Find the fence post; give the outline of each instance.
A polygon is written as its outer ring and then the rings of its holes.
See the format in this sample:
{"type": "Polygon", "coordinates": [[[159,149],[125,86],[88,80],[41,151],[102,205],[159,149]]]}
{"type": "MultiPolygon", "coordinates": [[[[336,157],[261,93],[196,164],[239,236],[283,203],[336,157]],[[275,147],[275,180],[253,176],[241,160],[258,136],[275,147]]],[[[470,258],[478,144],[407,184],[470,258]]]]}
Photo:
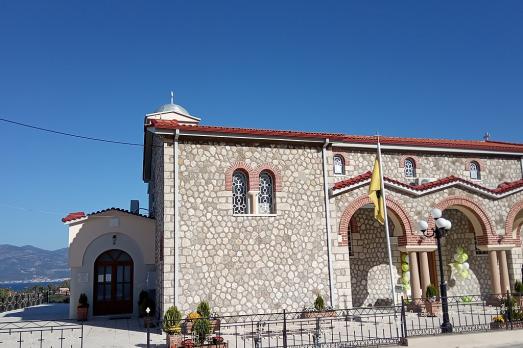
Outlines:
{"type": "MultiPolygon", "coordinates": [[[[150,323],[149,313],[147,310],[145,322],[146,324],[147,341],[146,346],[148,348],[150,348],[150,327],[149,323],[150,323]]],[[[149,309],[148,307],[147,309],[149,309]]]]}
{"type": "Polygon", "coordinates": [[[81,324],[81,331],[80,344],[80,348],[83,348],[83,341],[84,337],[83,339],[84,333],[84,325],[82,321],[81,324]]]}
{"type": "Polygon", "coordinates": [[[513,323],[512,319],[513,315],[513,305],[511,296],[509,290],[507,290],[507,294],[508,310],[508,319],[510,323],[510,328],[512,331],[513,327],[513,323]]]}
{"type": "Polygon", "coordinates": [[[406,312],[404,298],[402,295],[401,300],[401,312],[400,319],[401,331],[401,335],[400,344],[404,346],[408,346],[408,337],[407,333],[406,316],[406,312]]]}
{"type": "Polygon", "coordinates": [[[283,347],[286,348],[287,348],[287,328],[286,315],[286,311],[284,308],[283,313],[283,347]]]}

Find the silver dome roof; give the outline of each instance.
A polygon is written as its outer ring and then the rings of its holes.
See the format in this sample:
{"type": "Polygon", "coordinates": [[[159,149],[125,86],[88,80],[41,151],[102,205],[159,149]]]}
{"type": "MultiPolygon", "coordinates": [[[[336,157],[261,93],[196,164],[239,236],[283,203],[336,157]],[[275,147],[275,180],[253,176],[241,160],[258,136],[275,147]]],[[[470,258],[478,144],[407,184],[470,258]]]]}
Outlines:
{"type": "Polygon", "coordinates": [[[169,112],[175,112],[180,114],[189,115],[190,115],[188,111],[186,109],[179,105],[170,103],[171,104],[166,104],[162,105],[155,110],[154,113],[169,112]]]}

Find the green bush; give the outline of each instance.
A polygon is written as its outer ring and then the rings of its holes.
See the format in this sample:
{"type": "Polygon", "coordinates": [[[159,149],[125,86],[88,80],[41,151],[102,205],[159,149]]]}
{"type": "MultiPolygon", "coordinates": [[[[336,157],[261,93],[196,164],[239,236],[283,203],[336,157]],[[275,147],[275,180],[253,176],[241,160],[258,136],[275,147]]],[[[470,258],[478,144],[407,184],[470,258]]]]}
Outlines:
{"type": "Polygon", "coordinates": [[[198,344],[203,344],[206,340],[207,336],[211,333],[212,329],[212,325],[209,319],[201,318],[203,319],[197,319],[193,326],[193,331],[195,335],[195,340],[196,340],[198,344]]]}
{"type": "Polygon", "coordinates": [[[182,319],[182,314],[180,310],[175,306],[172,306],[165,312],[163,320],[163,331],[171,335],[178,333],[180,333],[180,323],[182,319]]]}
{"type": "Polygon", "coordinates": [[[429,299],[433,298],[438,296],[438,291],[436,287],[432,284],[430,284],[427,286],[426,293],[426,297],[429,299]]]}
{"type": "Polygon", "coordinates": [[[210,310],[210,305],[205,301],[201,301],[198,306],[197,308],[197,312],[201,317],[205,318],[209,318],[210,316],[211,308],[210,310]]]}
{"type": "Polygon", "coordinates": [[[516,293],[521,294],[523,294],[523,283],[521,282],[522,281],[516,280],[514,285],[514,289],[516,293]]]}
{"type": "Polygon", "coordinates": [[[325,308],[325,303],[323,297],[319,294],[318,294],[314,302],[314,307],[316,311],[323,311],[325,308]]]}

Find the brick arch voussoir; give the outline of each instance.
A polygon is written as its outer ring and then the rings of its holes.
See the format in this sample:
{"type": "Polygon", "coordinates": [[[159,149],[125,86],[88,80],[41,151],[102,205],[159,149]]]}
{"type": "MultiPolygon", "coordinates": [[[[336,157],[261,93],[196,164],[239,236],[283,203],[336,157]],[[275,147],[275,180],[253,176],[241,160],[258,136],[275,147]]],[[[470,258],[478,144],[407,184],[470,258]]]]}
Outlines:
{"type": "MultiPolygon", "coordinates": [[[[497,244],[499,236],[497,236],[493,227],[494,226],[489,216],[480,204],[475,202],[469,198],[464,196],[450,196],[439,202],[435,207],[443,211],[453,206],[460,206],[469,209],[478,218],[484,233],[482,236],[478,236],[477,240],[479,245],[497,244]]],[[[434,228],[435,224],[435,220],[431,218],[428,220],[430,229],[434,228]]]]}
{"type": "Polygon", "coordinates": [[[258,179],[255,171],[250,165],[242,161],[238,161],[231,164],[228,168],[225,173],[225,190],[232,191],[232,176],[235,170],[242,170],[248,174],[249,190],[251,190],[258,187],[258,179]]]}
{"type": "Polygon", "coordinates": [[[523,200],[519,201],[513,205],[508,214],[505,223],[505,239],[510,238],[517,246],[521,246],[521,224],[517,227],[515,236],[513,236],[514,225],[515,219],[518,213],[520,213],[523,209],[523,200]]]}
{"type": "Polygon", "coordinates": [[[257,179],[258,180],[259,180],[259,176],[262,171],[267,171],[272,174],[273,177],[275,181],[275,185],[274,185],[276,192],[280,192],[282,188],[282,178],[281,171],[276,167],[271,164],[267,163],[264,163],[259,165],[253,170],[257,179]]]}
{"type": "Polygon", "coordinates": [[[418,169],[421,163],[421,161],[419,157],[415,155],[411,154],[405,154],[400,157],[399,166],[399,168],[404,168],[404,166],[405,160],[409,158],[413,160],[414,162],[415,168],[418,169]]]}
{"type": "MultiPolygon", "coordinates": [[[[371,203],[371,202],[368,196],[363,196],[354,200],[344,211],[340,219],[339,229],[338,233],[341,237],[341,241],[339,242],[339,246],[348,246],[348,229],[352,216],[361,208],[366,205],[371,203]]],[[[411,220],[400,204],[393,199],[387,198],[386,203],[388,208],[398,216],[403,226],[404,234],[398,239],[406,241],[406,236],[412,235],[412,224],[411,220]]]]}

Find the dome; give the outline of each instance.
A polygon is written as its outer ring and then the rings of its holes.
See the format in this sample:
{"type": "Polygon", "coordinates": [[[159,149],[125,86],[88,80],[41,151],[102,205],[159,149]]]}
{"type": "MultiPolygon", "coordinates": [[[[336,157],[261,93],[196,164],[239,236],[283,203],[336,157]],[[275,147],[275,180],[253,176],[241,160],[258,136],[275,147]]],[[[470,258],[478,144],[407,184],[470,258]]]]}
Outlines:
{"type": "Polygon", "coordinates": [[[185,115],[190,115],[188,111],[186,109],[179,105],[171,103],[172,104],[165,104],[157,108],[154,112],[155,113],[168,112],[174,112],[185,115]]]}

